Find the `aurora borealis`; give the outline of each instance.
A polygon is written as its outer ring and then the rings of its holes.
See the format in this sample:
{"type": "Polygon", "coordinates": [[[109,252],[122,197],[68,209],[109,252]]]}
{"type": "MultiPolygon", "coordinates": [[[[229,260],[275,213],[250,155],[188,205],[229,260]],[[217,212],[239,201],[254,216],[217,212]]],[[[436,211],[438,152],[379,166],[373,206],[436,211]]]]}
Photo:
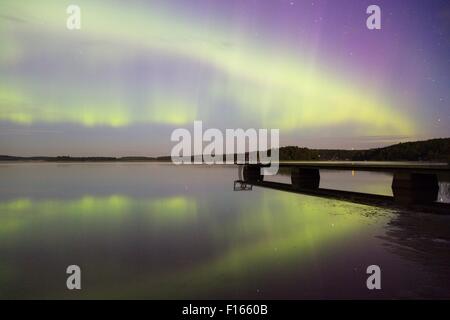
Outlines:
{"type": "Polygon", "coordinates": [[[280,128],[281,145],[291,144],[318,147],[356,148],[378,146],[405,140],[450,136],[449,118],[450,82],[450,4],[444,0],[420,1],[314,1],[292,0],[248,1],[242,0],[218,1],[210,0],[144,1],[56,0],[22,1],[2,0],[0,7],[0,153],[20,155],[154,155],[167,154],[170,149],[170,132],[175,128],[192,126],[193,120],[202,120],[206,126],[221,128],[280,128]],[[368,30],[365,26],[369,4],[378,4],[382,11],[382,30],[368,30]],[[71,3],[81,7],[81,30],[68,30],[66,9],[71,3]]]}

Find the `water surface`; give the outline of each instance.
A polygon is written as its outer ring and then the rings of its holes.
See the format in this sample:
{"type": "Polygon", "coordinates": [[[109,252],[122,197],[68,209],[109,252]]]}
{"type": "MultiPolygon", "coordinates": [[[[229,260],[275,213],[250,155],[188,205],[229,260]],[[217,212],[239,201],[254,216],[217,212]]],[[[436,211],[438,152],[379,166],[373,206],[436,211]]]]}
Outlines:
{"type": "MultiPolygon", "coordinates": [[[[450,216],[404,212],[254,187],[252,191],[233,192],[233,181],[239,175],[234,167],[178,166],[152,163],[10,163],[0,165],[0,298],[171,298],[258,299],[353,298],[450,298],[450,216]],[[82,291],[66,290],[66,267],[73,263],[82,268],[82,291]],[[373,264],[380,265],[382,272],[382,290],[369,291],[366,286],[366,267],[373,264]]],[[[358,183],[349,171],[343,176],[330,171],[322,179],[321,186],[335,186],[389,195],[391,177],[383,174],[357,173],[358,183]]],[[[287,179],[282,175],[273,179],[287,179]]]]}

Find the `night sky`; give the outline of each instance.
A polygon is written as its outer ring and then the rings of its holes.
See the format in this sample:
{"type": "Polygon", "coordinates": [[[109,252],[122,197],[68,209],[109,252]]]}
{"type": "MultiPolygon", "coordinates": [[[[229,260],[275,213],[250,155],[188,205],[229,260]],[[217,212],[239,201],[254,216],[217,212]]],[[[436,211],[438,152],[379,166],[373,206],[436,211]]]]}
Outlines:
{"type": "Polygon", "coordinates": [[[107,156],[169,154],[173,144],[170,140],[171,131],[182,126],[192,130],[193,120],[203,120],[205,128],[280,128],[280,145],[295,145],[319,148],[362,148],[382,146],[404,141],[450,136],[450,0],[369,0],[259,0],[196,0],[156,1],[42,0],[36,1],[0,0],[0,154],[25,155],[99,155],[107,156]],[[372,4],[380,5],[382,15],[382,30],[366,29],[366,8],[372,4]],[[81,7],[81,30],[68,30],[66,9],[71,3],[81,7]]]}

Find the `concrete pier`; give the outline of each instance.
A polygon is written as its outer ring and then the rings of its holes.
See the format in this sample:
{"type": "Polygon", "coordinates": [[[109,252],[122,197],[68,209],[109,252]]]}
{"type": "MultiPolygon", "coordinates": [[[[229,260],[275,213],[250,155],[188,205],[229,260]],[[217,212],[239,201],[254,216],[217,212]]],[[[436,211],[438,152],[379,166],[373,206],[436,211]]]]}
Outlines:
{"type": "Polygon", "coordinates": [[[403,204],[425,204],[435,202],[437,199],[439,188],[437,175],[435,174],[416,173],[400,172],[396,172],[393,177],[392,188],[395,202],[403,204]]]}
{"type": "Polygon", "coordinates": [[[363,162],[279,162],[279,168],[289,168],[291,171],[291,184],[286,186],[280,187],[276,182],[265,182],[260,172],[261,167],[266,166],[261,164],[245,164],[243,167],[243,178],[244,182],[253,183],[260,186],[276,186],[276,188],[294,192],[315,195],[335,196],[345,199],[365,199],[371,197],[371,200],[384,203],[389,202],[401,206],[421,208],[426,210],[430,208],[434,211],[448,211],[449,204],[436,202],[439,191],[439,180],[450,175],[450,166],[445,164],[385,163],[363,162]],[[393,174],[392,188],[393,196],[382,196],[343,191],[323,189],[319,188],[320,182],[320,170],[342,170],[380,172],[385,172],[393,174]]]}
{"type": "Polygon", "coordinates": [[[309,168],[292,168],[291,173],[291,182],[293,187],[301,189],[318,189],[320,182],[320,176],[319,169],[309,168]]]}
{"type": "Polygon", "coordinates": [[[243,177],[244,181],[249,182],[259,182],[263,181],[263,176],[261,173],[261,167],[259,166],[253,166],[245,165],[243,169],[243,177]]]}

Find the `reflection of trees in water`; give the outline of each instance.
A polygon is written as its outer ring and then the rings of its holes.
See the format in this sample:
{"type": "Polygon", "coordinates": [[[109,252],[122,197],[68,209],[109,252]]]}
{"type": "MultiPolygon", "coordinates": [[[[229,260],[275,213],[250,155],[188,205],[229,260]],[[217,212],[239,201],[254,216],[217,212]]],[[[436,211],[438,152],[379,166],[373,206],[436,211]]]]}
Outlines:
{"type": "Polygon", "coordinates": [[[427,276],[425,280],[416,279],[417,288],[413,296],[417,295],[428,298],[450,298],[450,216],[432,214],[410,213],[406,213],[400,212],[388,224],[386,234],[382,237],[388,250],[406,260],[414,263],[413,268],[421,272],[425,272],[427,276]]]}
{"type": "Polygon", "coordinates": [[[450,182],[440,182],[439,185],[438,201],[441,202],[443,202],[450,203],[450,182]]]}

